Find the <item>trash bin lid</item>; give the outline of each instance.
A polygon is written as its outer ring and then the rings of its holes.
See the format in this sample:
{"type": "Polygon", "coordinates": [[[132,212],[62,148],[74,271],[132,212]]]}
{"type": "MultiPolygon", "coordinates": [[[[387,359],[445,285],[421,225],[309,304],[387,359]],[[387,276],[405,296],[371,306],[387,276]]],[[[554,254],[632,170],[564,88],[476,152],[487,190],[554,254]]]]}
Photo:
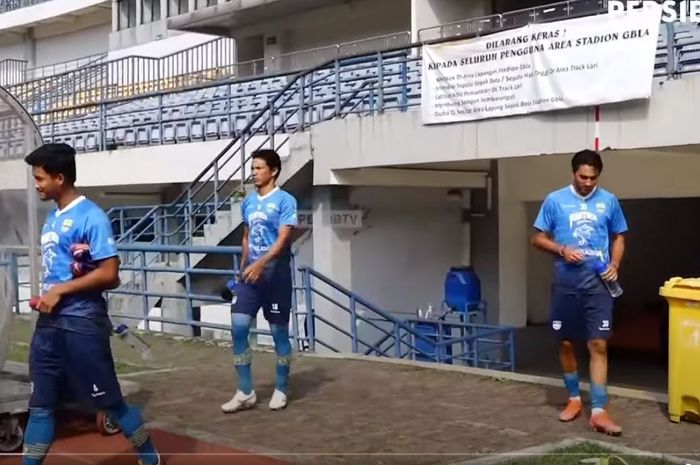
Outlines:
{"type": "Polygon", "coordinates": [[[670,297],[696,301],[700,301],[700,278],[689,278],[673,277],[665,282],[664,284],[660,289],[660,295],[666,297],[670,297]]]}

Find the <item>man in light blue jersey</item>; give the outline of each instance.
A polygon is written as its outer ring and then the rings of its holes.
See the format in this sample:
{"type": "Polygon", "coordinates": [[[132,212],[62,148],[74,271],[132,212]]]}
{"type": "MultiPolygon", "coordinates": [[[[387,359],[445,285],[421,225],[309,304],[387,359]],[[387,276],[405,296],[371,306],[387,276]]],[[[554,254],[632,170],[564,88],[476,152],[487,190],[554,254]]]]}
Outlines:
{"type": "Polygon", "coordinates": [[[103,292],[119,286],[119,260],[111,225],[107,216],[99,206],[78,193],[74,185],[76,180],[75,150],[66,144],[44,144],[24,159],[32,167],[37,191],[41,201],[55,201],[56,205],[48,214],[41,233],[42,273],[41,295],[35,306],[40,313],[30,347],[29,368],[33,388],[29,403],[30,415],[24,441],[23,465],[37,465],[42,463],[54,440],[54,411],[64,400],[70,399],[108,413],[137,450],[140,465],[160,465],[164,463],[152,444],[139,411],[125,404],[116,375],[110,344],[111,325],[103,292]],[[74,252],[78,249],[84,254],[89,251],[91,268],[75,274],[74,252]]]}
{"type": "Polygon", "coordinates": [[[621,434],[622,428],[612,420],[607,410],[607,341],[611,335],[614,300],[604,281],[616,282],[625,247],[624,233],[629,229],[618,199],[614,195],[597,186],[604,165],[598,152],[584,149],[572,157],[573,184],[548,194],[533,225],[536,231],[531,240],[534,246],[555,256],[554,279],[552,287],[551,324],[560,341],[559,357],[569,398],[567,405],[560,415],[560,421],[572,421],[581,414],[582,406],[579,390],[579,379],[573,342],[586,340],[590,358],[591,396],[592,411],[589,423],[594,430],[613,435],[621,434]],[[605,271],[601,273],[595,270],[602,262],[605,271]]]}
{"type": "Polygon", "coordinates": [[[241,265],[241,278],[235,287],[232,308],[232,329],[234,364],[239,380],[239,386],[233,398],[221,406],[223,412],[230,413],[253,407],[258,400],[253,387],[251,371],[252,356],[248,341],[250,325],[262,306],[264,316],[269,323],[277,357],[275,389],[269,403],[269,409],[278,410],[287,406],[287,390],[292,350],[288,331],[292,300],[291,237],[293,229],[297,224],[297,201],[292,195],[275,185],[281,169],[280,156],[273,150],[263,149],[252,153],[252,177],[257,190],[245,198],[241,206],[241,213],[244,225],[241,265]]]}

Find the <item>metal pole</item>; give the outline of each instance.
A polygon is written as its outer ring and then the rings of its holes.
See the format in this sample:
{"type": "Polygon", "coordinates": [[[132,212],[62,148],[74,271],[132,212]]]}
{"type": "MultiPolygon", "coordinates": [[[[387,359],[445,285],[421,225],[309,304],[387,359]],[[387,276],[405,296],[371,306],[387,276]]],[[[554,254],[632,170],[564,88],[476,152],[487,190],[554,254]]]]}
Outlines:
{"type": "MultiPolygon", "coordinates": [[[[39,281],[40,279],[37,259],[38,255],[38,229],[37,214],[38,216],[37,194],[34,188],[34,180],[31,166],[27,165],[26,169],[27,177],[26,193],[28,222],[28,247],[30,275],[30,287],[32,296],[39,295],[39,281]]],[[[25,127],[25,147],[27,152],[34,149],[33,144],[34,140],[32,131],[30,127],[25,127]]]]}

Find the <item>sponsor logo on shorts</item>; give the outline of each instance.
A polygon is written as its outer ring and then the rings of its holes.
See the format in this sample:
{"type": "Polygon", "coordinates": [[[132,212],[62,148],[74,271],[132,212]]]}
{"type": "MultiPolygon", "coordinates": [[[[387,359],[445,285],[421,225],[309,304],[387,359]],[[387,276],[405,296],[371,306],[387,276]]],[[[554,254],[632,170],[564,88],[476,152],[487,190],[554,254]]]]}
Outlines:
{"type": "Polygon", "coordinates": [[[93,391],[91,395],[94,398],[100,397],[106,394],[105,392],[100,390],[95,383],[94,385],[93,383],[92,391],[93,391]]]}
{"type": "Polygon", "coordinates": [[[609,331],[610,329],[610,325],[609,320],[602,320],[601,324],[598,329],[601,331],[609,331]]]}
{"type": "Polygon", "coordinates": [[[559,331],[560,330],[562,326],[562,322],[559,320],[554,320],[552,323],[552,328],[557,331],[559,331]]]}

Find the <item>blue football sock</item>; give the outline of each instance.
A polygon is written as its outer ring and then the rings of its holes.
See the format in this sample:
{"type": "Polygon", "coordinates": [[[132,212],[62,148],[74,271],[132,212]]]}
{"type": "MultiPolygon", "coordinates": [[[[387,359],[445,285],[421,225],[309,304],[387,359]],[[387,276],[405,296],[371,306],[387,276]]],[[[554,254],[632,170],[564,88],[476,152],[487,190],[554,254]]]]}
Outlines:
{"type": "Polygon", "coordinates": [[[250,325],[252,321],[252,317],[246,314],[232,313],[232,334],[233,342],[234,364],[239,380],[239,388],[243,393],[247,395],[251,393],[253,389],[252,374],[251,366],[252,360],[252,353],[248,341],[250,325]]]}
{"type": "Polygon", "coordinates": [[[570,373],[564,373],[563,377],[565,385],[570,397],[576,397],[580,396],[579,383],[579,376],[577,372],[570,373]]]}
{"type": "Polygon", "coordinates": [[[29,419],[24,438],[24,453],[22,461],[22,465],[41,465],[54,439],[55,430],[54,421],[54,414],[53,410],[43,409],[31,409],[29,419]]]}
{"type": "Polygon", "coordinates": [[[284,393],[287,393],[289,375],[292,357],[292,349],[289,337],[289,331],[287,326],[271,324],[270,327],[274,342],[277,357],[276,372],[276,389],[284,393]]]}
{"type": "Polygon", "coordinates": [[[591,383],[591,407],[594,409],[603,409],[607,406],[608,402],[607,388],[606,385],[591,383]]]}
{"type": "Polygon", "coordinates": [[[139,457],[145,465],[157,465],[159,462],[159,456],[147,432],[139,410],[133,407],[129,407],[124,401],[106,410],[110,416],[121,428],[124,435],[132,444],[139,454],[139,457]]]}

